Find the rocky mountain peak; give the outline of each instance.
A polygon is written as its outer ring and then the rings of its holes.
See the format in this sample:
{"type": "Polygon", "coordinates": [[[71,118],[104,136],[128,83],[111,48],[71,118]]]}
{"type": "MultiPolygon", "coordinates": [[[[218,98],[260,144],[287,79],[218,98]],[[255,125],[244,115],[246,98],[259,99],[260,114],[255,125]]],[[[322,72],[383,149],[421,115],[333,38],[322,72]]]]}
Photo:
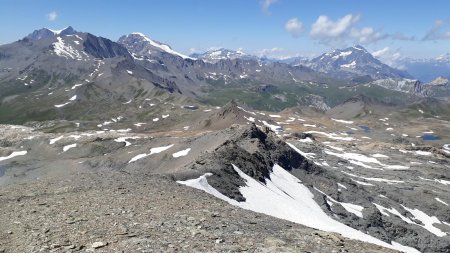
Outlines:
{"type": "Polygon", "coordinates": [[[104,58],[111,58],[121,56],[132,59],[129,53],[123,46],[108,39],[96,36],[88,33],[84,42],[84,50],[88,53],[92,55],[97,58],[103,59],[104,58]]]}
{"type": "Polygon", "coordinates": [[[351,47],[352,49],[362,51],[366,53],[368,53],[368,52],[363,46],[359,45],[355,45],[351,47]]]}
{"type": "Polygon", "coordinates": [[[151,39],[143,33],[137,32],[133,32],[133,33],[119,37],[118,43],[123,45],[131,52],[136,55],[142,56],[153,57],[157,57],[162,55],[160,54],[168,54],[183,58],[184,59],[191,59],[191,58],[174,50],[168,45],[155,40],[151,39]]]}
{"type": "Polygon", "coordinates": [[[404,77],[410,77],[407,73],[393,68],[383,63],[374,57],[363,47],[359,45],[354,46],[342,49],[336,49],[331,52],[325,53],[320,56],[313,59],[306,64],[308,66],[317,71],[329,74],[336,78],[344,79],[357,77],[360,76],[369,76],[374,79],[378,79],[391,77],[395,78],[404,77]]]}
{"type": "Polygon", "coordinates": [[[58,30],[54,30],[46,28],[42,28],[34,31],[25,37],[25,38],[33,41],[43,39],[50,38],[58,35],[61,36],[71,35],[77,33],[77,32],[73,27],[69,26],[68,27],[58,30]]]}

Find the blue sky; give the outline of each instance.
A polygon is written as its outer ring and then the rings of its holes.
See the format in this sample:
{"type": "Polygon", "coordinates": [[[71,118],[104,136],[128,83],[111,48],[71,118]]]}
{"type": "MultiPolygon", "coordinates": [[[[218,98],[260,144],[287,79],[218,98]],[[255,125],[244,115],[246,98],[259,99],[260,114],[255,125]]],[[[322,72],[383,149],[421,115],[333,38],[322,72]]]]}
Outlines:
{"type": "Polygon", "coordinates": [[[423,1],[415,0],[240,0],[154,0],[150,1],[86,0],[69,1],[65,0],[2,0],[0,11],[0,44],[8,43],[23,37],[35,29],[46,27],[53,29],[59,29],[69,25],[80,31],[88,32],[115,40],[124,34],[138,31],[146,34],[151,38],[171,45],[175,50],[188,54],[194,51],[203,51],[210,48],[223,47],[234,49],[240,48],[246,52],[257,54],[265,54],[278,57],[298,55],[313,56],[332,49],[355,44],[361,44],[381,57],[433,57],[450,52],[450,1],[446,0],[423,1]]]}

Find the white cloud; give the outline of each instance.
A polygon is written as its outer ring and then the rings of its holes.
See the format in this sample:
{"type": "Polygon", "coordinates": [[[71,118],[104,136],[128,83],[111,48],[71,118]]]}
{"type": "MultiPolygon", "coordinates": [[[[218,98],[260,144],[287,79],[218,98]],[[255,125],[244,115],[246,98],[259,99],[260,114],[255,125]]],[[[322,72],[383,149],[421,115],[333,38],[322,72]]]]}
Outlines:
{"type": "Polygon", "coordinates": [[[404,58],[401,53],[399,49],[395,50],[394,50],[389,47],[385,47],[381,49],[373,52],[372,53],[373,56],[378,59],[382,62],[390,66],[398,69],[405,70],[406,68],[402,61],[404,58]]]}
{"type": "Polygon", "coordinates": [[[368,44],[384,39],[388,37],[388,35],[374,29],[375,28],[369,27],[365,27],[361,29],[353,28],[351,29],[350,36],[359,42],[359,43],[368,44]]]}
{"type": "Polygon", "coordinates": [[[311,36],[316,39],[324,39],[328,40],[329,39],[338,38],[346,34],[349,30],[355,23],[359,21],[360,17],[359,15],[354,16],[354,15],[349,14],[335,21],[331,20],[327,16],[323,15],[319,16],[315,23],[313,23],[311,31],[311,36]]]}
{"type": "Polygon", "coordinates": [[[56,11],[51,11],[53,12],[48,13],[46,16],[49,21],[55,21],[58,17],[58,15],[56,11]]]}
{"type": "Polygon", "coordinates": [[[423,38],[422,40],[434,40],[432,41],[441,40],[450,39],[450,30],[443,31],[444,26],[448,23],[442,20],[436,20],[433,25],[432,27],[423,38]]]}
{"type": "Polygon", "coordinates": [[[278,0],[261,0],[260,2],[261,8],[263,13],[267,15],[271,15],[271,13],[269,9],[271,5],[275,4],[278,0]]]}
{"type": "Polygon", "coordinates": [[[372,55],[377,58],[379,57],[383,57],[384,56],[389,52],[390,52],[390,48],[388,47],[386,47],[377,51],[372,52],[372,55]]]}
{"type": "Polygon", "coordinates": [[[289,33],[290,33],[292,37],[296,38],[299,37],[303,29],[303,23],[298,20],[298,18],[293,18],[289,20],[288,20],[285,25],[285,30],[289,33]]]}
{"type": "Polygon", "coordinates": [[[389,35],[384,33],[380,30],[377,30],[371,27],[364,27],[362,28],[356,27],[360,19],[360,15],[348,14],[336,20],[335,21],[324,15],[319,16],[317,20],[312,25],[310,34],[311,38],[319,41],[325,44],[344,44],[347,42],[369,44],[389,37],[389,35]]]}

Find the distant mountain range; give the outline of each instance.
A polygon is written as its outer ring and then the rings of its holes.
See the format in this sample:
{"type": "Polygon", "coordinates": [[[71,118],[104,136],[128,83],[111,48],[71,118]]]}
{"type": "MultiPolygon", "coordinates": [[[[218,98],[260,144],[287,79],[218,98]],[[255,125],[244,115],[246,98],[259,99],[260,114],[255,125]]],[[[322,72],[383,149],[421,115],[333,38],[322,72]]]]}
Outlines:
{"type": "Polygon", "coordinates": [[[268,58],[264,56],[260,57],[245,53],[239,50],[235,51],[223,48],[211,50],[203,53],[197,53],[189,55],[193,58],[200,59],[206,62],[214,63],[226,59],[251,59],[266,62],[278,62],[296,66],[302,65],[310,68],[318,72],[321,72],[338,79],[353,79],[359,81],[367,81],[369,76],[371,79],[400,78],[416,79],[426,83],[430,82],[440,76],[450,79],[450,53],[442,55],[436,58],[421,59],[404,58],[395,63],[403,68],[397,69],[386,64],[375,57],[363,47],[359,45],[355,46],[343,49],[337,49],[323,54],[317,57],[311,59],[307,57],[300,56],[283,59],[268,58]]]}
{"type": "Polygon", "coordinates": [[[440,76],[442,76],[446,78],[450,78],[450,54],[448,53],[435,58],[421,59],[415,59],[407,58],[399,60],[398,64],[403,66],[414,78],[418,79],[424,82],[429,82],[440,76]]]}
{"type": "Polygon", "coordinates": [[[215,63],[221,60],[225,60],[228,59],[232,60],[236,59],[253,60],[259,60],[259,58],[255,56],[247,54],[239,50],[237,51],[230,50],[222,48],[218,49],[214,49],[203,53],[197,53],[191,54],[191,57],[202,60],[206,62],[213,63],[215,63]]]}
{"type": "MultiPolygon", "coordinates": [[[[359,45],[343,49],[337,49],[319,56],[312,59],[305,57],[296,57],[285,59],[271,59],[264,56],[260,57],[245,53],[240,50],[235,51],[223,48],[215,49],[202,53],[195,53],[187,56],[172,49],[170,46],[151,39],[141,33],[131,33],[120,38],[117,43],[125,44],[137,55],[145,55],[150,57],[149,52],[153,52],[153,58],[162,53],[175,55],[184,58],[197,59],[209,63],[216,63],[221,60],[252,60],[262,62],[276,62],[288,64],[294,66],[302,65],[318,72],[324,73],[331,77],[338,79],[349,79],[358,82],[388,78],[414,78],[426,82],[430,82],[440,76],[450,78],[450,53],[445,54],[436,58],[424,59],[418,59],[404,58],[398,61],[398,64],[404,67],[402,70],[395,69],[383,63],[374,57],[363,47],[359,45]]],[[[32,41],[49,38],[56,36],[74,35],[77,31],[70,26],[60,30],[53,30],[46,28],[39,29],[34,31],[25,37],[32,41]]]]}
{"type": "Polygon", "coordinates": [[[237,99],[252,106],[268,110],[279,110],[289,107],[308,104],[312,100],[321,102],[321,108],[326,108],[342,102],[349,97],[362,93],[368,96],[380,97],[388,102],[414,101],[414,97],[432,96],[449,97],[450,89],[445,76],[429,85],[413,80],[404,78],[411,77],[405,72],[389,67],[375,58],[360,45],[324,54],[311,60],[300,58],[282,61],[249,55],[242,52],[223,49],[212,50],[205,53],[187,56],[174,50],[168,45],[157,41],[141,33],[133,33],[123,36],[116,42],[89,33],[79,32],[70,27],[57,31],[44,28],[35,31],[18,41],[0,47],[0,108],[3,118],[18,120],[16,116],[26,111],[28,119],[46,119],[63,115],[68,118],[84,115],[87,109],[94,115],[110,110],[131,99],[144,99],[163,94],[182,99],[220,105],[232,99],[237,99]],[[92,106],[101,100],[102,106],[92,106]]]}
{"type": "Polygon", "coordinates": [[[192,54],[191,57],[208,62],[215,63],[221,60],[228,59],[240,59],[262,61],[268,61],[284,63],[294,66],[298,66],[302,65],[310,68],[318,72],[327,74],[329,76],[338,79],[357,79],[366,78],[367,80],[371,79],[394,78],[412,78],[407,72],[395,69],[383,63],[371,55],[366,49],[359,45],[343,49],[337,49],[331,52],[322,54],[321,56],[311,59],[303,57],[296,57],[282,60],[262,58],[247,54],[241,51],[234,51],[222,48],[201,53],[192,54]]]}

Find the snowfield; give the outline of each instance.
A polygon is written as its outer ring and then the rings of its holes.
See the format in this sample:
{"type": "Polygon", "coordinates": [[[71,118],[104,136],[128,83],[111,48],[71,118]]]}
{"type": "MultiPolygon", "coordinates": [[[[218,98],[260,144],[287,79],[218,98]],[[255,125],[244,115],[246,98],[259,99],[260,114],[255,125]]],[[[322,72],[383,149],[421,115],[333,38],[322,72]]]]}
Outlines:
{"type": "Polygon", "coordinates": [[[213,174],[208,173],[198,178],[185,181],[177,181],[178,183],[204,191],[231,204],[246,209],[280,218],[304,225],[313,228],[329,232],[336,232],[348,238],[364,241],[385,247],[405,252],[420,252],[412,248],[404,246],[394,242],[389,244],[339,222],[328,216],[315,201],[313,193],[295,177],[278,165],[275,165],[270,175],[270,179],[266,179],[266,184],[257,181],[243,172],[233,164],[233,168],[246,183],[246,186],[240,187],[239,190],[246,200],[245,202],[238,202],[229,198],[216,190],[207,181],[207,177],[213,174]]]}

